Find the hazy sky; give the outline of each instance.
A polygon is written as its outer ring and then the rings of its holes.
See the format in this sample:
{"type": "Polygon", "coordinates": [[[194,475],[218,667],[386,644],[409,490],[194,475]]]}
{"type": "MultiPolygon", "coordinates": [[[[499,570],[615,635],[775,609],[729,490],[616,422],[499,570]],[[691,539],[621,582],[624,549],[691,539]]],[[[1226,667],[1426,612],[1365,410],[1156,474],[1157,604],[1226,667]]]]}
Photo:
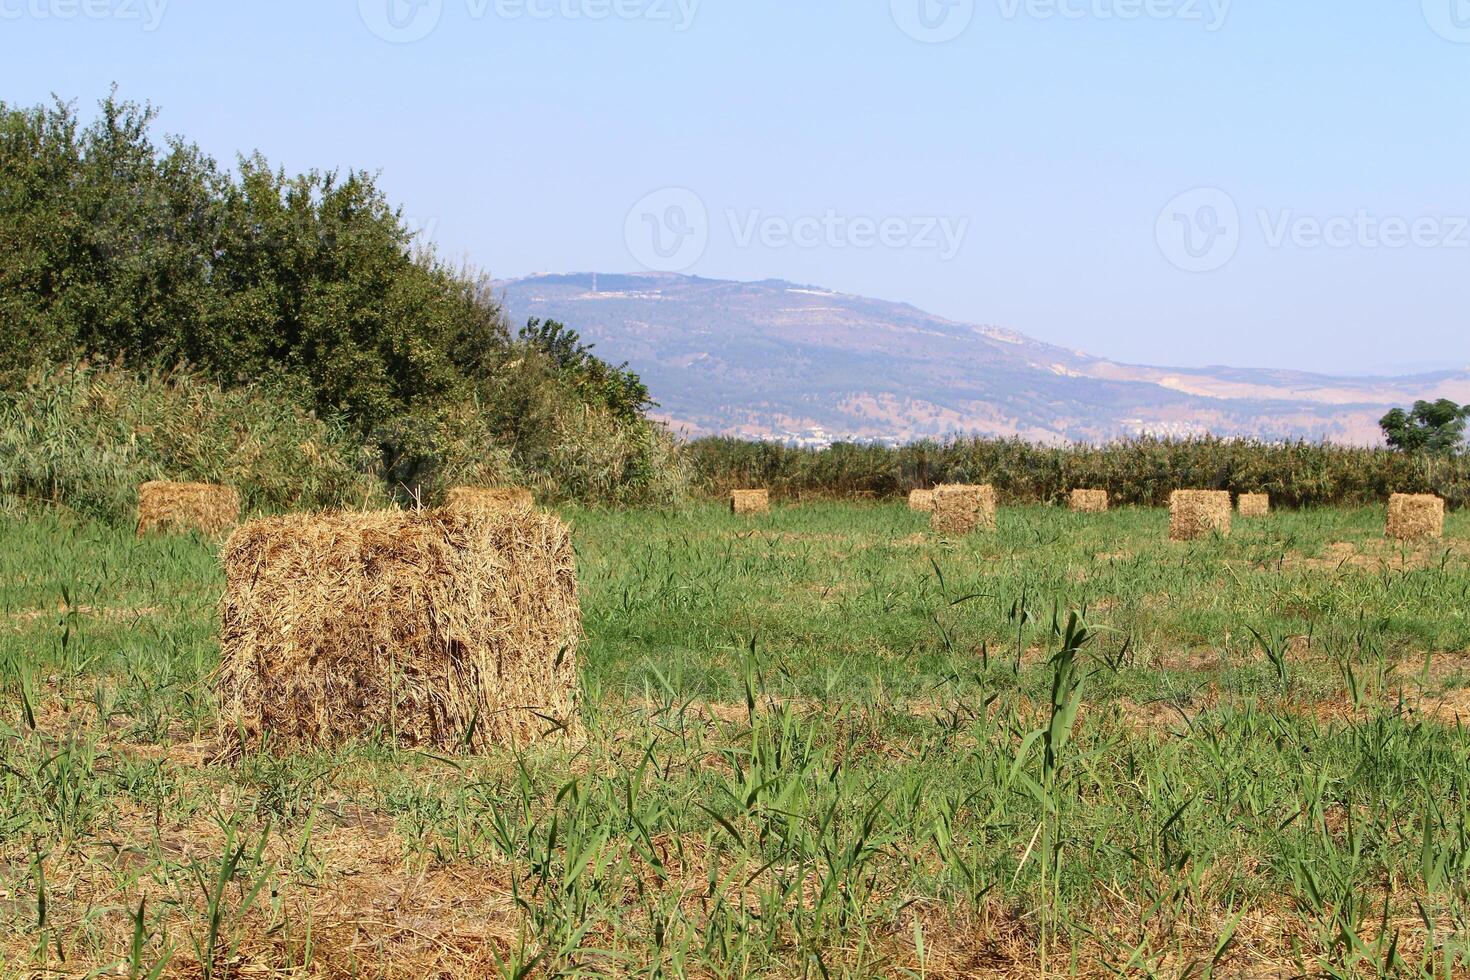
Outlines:
{"type": "Polygon", "coordinates": [[[253,148],[290,169],[352,167],[380,170],[386,190],[450,254],[507,278],[540,271],[628,271],[652,266],[734,279],[781,278],[902,301],[960,320],[1005,325],[1047,340],[1131,361],[1368,370],[1423,362],[1470,363],[1470,0],[576,0],[0,0],[0,99],[29,105],[55,92],[89,109],[115,80],[124,96],[156,103],[163,132],[184,134],[226,162],[253,148]]]}

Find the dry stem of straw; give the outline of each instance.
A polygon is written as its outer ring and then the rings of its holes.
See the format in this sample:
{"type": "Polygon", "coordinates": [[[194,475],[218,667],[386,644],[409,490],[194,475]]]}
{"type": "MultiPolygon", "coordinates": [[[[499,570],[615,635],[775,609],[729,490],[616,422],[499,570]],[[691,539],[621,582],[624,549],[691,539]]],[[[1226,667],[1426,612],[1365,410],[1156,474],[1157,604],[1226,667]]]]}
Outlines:
{"type": "Polygon", "coordinates": [[[1431,494],[1395,494],[1390,498],[1387,532],[1388,537],[1405,541],[1442,538],[1446,504],[1442,498],[1431,494]]]}
{"type": "Polygon", "coordinates": [[[1069,503],[1071,511],[1081,513],[1103,513],[1109,511],[1109,495],[1106,490],[1098,489],[1075,489],[1071,491],[1069,503]]]}
{"type": "Polygon", "coordinates": [[[138,495],[137,534],[141,536],[153,531],[179,531],[196,530],[211,536],[220,534],[238,524],[241,503],[238,492],[231,487],[208,484],[154,481],[141,484],[138,495]]]}
{"type": "Polygon", "coordinates": [[[731,494],[731,512],[738,515],[761,514],[769,513],[770,503],[769,491],[764,489],[734,490],[731,494]]]}
{"type": "Polygon", "coordinates": [[[1224,491],[1180,490],[1171,494],[1170,505],[1171,518],[1170,539],[1176,541],[1187,541],[1210,536],[1217,533],[1225,537],[1230,536],[1233,510],[1230,494],[1224,491]]]}
{"type": "Polygon", "coordinates": [[[496,516],[434,511],[295,515],[252,522],[234,532],[223,551],[228,586],[222,605],[221,664],[216,680],[225,731],[242,729],[248,742],[269,739],[285,746],[326,745],[381,732],[401,745],[455,751],[524,744],[548,731],[576,724],[578,683],[576,649],[582,631],[568,528],[552,515],[524,509],[496,516]]]}
{"type": "Polygon", "coordinates": [[[934,507],[931,519],[931,527],[935,532],[948,535],[964,535],[979,530],[992,530],[996,529],[997,499],[994,488],[989,485],[976,486],[966,485],[941,485],[934,490],[934,507]]]}

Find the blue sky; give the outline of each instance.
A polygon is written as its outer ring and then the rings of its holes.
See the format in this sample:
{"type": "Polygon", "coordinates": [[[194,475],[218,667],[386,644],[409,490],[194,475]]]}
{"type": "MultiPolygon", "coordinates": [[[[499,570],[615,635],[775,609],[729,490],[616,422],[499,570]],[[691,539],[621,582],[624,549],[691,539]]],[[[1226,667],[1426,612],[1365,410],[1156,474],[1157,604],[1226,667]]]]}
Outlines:
{"type": "Polygon", "coordinates": [[[185,135],[225,161],[255,148],[286,168],[368,167],[446,254],[507,278],[540,271],[626,271],[651,266],[737,279],[781,278],[906,302],[955,319],[1007,326],[1053,342],[1122,359],[1175,365],[1230,364],[1363,371],[1420,363],[1470,364],[1470,0],[265,0],[0,0],[0,99],[26,105],[57,93],[88,108],[116,81],[124,96],[156,103],[162,131],[185,135]]]}

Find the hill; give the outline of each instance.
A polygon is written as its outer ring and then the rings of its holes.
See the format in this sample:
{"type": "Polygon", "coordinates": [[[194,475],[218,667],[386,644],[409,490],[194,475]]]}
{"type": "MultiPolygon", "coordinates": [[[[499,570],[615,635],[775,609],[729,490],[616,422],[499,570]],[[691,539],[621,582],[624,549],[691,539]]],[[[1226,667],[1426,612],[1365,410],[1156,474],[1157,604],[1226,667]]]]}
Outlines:
{"type": "Polygon", "coordinates": [[[1219,367],[1180,369],[1127,364],[1045,343],[1003,328],[950,321],[909,306],[774,280],[745,283],[666,274],[630,275],[544,275],[495,283],[513,320],[540,317],[565,321],[613,362],[625,360],[647,381],[666,418],[689,435],[723,434],[818,444],[840,438],[897,442],[956,434],[1019,436],[1038,442],[1097,441],[1142,434],[1248,436],[1267,439],[1300,437],[1363,445],[1378,441],[1377,421],[1388,408],[1430,396],[1470,401],[1470,371],[1442,372],[1405,377],[1338,377],[1291,371],[1219,367]]]}

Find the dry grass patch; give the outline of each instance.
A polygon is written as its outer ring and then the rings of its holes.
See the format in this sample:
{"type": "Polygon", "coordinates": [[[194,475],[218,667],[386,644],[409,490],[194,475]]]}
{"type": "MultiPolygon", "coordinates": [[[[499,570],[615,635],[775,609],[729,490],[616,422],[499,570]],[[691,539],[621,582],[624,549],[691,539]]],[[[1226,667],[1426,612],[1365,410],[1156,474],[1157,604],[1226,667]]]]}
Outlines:
{"type": "Polygon", "coordinates": [[[222,606],[221,665],[217,681],[223,730],[287,745],[332,745],[381,732],[403,745],[455,751],[524,744],[552,729],[573,725],[577,712],[577,650],[581,625],[570,535],[559,519],[532,509],[485,517],[442,511],[298,515],[249,523],[232,535],[223,554],[228,586],[222,606]]]}
{"type": "Polygon", "coordinates": [[[911,492],[908,499],[909,509],[914,512],[927,513],[932,513],[934,509],[934,490],[915,489],[911,492]]]}

